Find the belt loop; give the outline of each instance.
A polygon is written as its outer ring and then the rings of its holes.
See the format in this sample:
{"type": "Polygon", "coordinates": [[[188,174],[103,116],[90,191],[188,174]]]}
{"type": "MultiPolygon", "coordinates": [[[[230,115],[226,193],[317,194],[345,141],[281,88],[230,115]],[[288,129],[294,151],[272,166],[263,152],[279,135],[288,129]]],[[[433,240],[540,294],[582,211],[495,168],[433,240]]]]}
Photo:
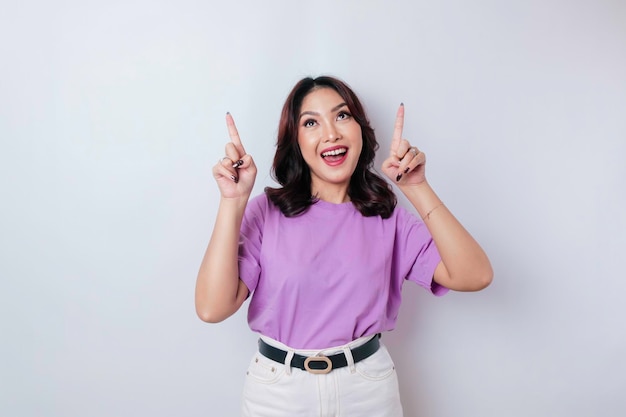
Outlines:
{"type": "Polygon", "coordinates": [[[291,369],[292,371],[291,363],[294,356],[294,351],[290,349],[291,350],[287,350],[287,354],[285,359],[285,363],[284,364],[286,368],[286,373],[289,377],[291,374],[291,369]]]}
{"type": "Polygon", "coordinates": [[[343,349],[344,354],[346,358],[347,364],[350,370],[351,374],[355,373],[356,369],[353,356],[350,348],[346,346],[343,349]]]}

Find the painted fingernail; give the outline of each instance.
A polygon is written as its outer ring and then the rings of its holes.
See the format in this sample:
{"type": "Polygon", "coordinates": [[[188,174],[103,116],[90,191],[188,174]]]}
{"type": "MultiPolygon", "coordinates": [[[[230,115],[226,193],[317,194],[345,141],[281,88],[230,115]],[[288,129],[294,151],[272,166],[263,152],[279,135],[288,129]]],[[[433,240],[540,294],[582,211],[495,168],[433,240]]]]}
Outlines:
{"type": "Polygon", "coordinates": [[[227,110],[226,115],[230,115],[230,112],[228,111],[227,110]]]}
{"type": "Polygon", "coordinates": [[[405,174],[409,172],[410,168],[408,167],[406,167],[404,171],[405,174]]]}
{"type": "Polygon", "coordinates": [[[237,168],[241,166],[241,164],[242,166],[244,162],[243,160],[239,160],[235,162],[232,167],[235,168],[237,168]]]}
{"type": "Polygon", "coordinates": [[[401,101],[400,106],[404,106],[404,103],[402,102],[401,101]]]}
{"type": "Polygon", "coordinates": [[[400,181],[401,177],[402,179],[402,173],[401,173],[397,175],[396,180],[397,182],[400,181]]]}
{"type": "Polygon", "coordinates": [[[229,177],[236,183],[238,183],[238,178],[236,176],[232,175],[229,177]]]}

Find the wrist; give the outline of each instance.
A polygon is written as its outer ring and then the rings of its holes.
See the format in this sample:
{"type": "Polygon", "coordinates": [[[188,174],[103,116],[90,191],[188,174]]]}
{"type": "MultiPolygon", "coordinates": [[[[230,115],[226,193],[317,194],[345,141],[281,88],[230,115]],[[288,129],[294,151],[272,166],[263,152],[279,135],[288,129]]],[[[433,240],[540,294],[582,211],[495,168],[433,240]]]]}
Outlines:
{"type": "Polygon", "coordinates": [[[244,196],[236,197],[227,197],[221,196],[220,201],[220,207],[232,211],[244,211],[246,206],[249,199],[248,195],[244,196]]]}
{"type": "Polygon", "coordinates": [[[426,180],[418,184],[403,185],[400,189],[415,208],[422,219],[426,218],[435,208],[442,205],[442,201],[435,192],[426,180]]]}
{"type": "Polygon", "coordinates": [[[415,184],[407,184],[397,185],[400,190],[404,194],[408,197],[411,195],[417,195],[417,196],[425,194],[429,194],[433,192],[432,188],[425,178],[422,182],[415,184]]]}

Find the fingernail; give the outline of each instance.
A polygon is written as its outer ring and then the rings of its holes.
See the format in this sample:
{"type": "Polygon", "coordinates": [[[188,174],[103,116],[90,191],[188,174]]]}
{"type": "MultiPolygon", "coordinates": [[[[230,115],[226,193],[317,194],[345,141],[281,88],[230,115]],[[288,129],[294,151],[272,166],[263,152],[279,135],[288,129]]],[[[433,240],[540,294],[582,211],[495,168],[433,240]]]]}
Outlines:
{"type": "Polygon", "coordinates": [[[400,106],[404,106],[404,103],[402,102],[401,101],[400,106]]]}
{"type": "Polygon", "coordinates": [[[241,164],[242,166],[244,162],[243,160],[239,160],[235,162],[232,167],[235,168],[237,168],[241,166],[241,164]]]}
{"type": "Polygon", "coordinates": [[[404,171],[405,174],[408,173],[410,168],[408,167],[406,167],[404,171]]]}
{"type": "Polygon", "coordinates": [[[231,175],[230,178],[236,183],[238,183],[238,178],[233,175],[231,175]]]}
{"type": "Polygon", "coordinates": [[[227,110],[226,115],[230,115],[230,112],[228,111],[227,110]]]}
{"type": "Polygon", "coordinates": [[[397,175],[396,179],[397,183],[402,177],[402,173],[401,173],[397,175]]]}

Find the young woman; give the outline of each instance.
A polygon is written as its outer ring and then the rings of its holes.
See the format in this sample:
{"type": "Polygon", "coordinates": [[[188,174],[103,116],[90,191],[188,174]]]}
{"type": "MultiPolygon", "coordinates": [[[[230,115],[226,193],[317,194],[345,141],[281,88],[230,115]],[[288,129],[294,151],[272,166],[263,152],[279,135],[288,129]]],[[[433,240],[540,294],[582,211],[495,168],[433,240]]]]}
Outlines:
{"type": "Polygon", "coordinates": [[[485,253],[436,195],[425,178],[425,155],[403,137],[404,106],[399,106],[388,158],[382,163],[382,172],[400,189],[419,213],[421,220],[397,205],[391,186],[372,169],[378,143],[359,99],[343,81],[327,76],[300,80],[289,94],[282,111],[272,174],[280,186],[250,199],[257,170],[252,157],[246,153],[230,113],[225,117],[231,141],[226,144],[225,155],[212,170],[222,196],[213,232],[198,274],[195,299],[198,316],[206,322],[220,322],[236,312],[250,294],[251,298],[247,319],[252,330],[260,334],[259,352],[253,356],[246,378],[242,406],[243,416],[402,416],[402,411],[394,365],[380,339],[380,333],[394,328],[400,304],[402,283],[408,279],[440,296],[449,290],[474,291],[485,288],[492,280],[492,269],[485,253]]]}

